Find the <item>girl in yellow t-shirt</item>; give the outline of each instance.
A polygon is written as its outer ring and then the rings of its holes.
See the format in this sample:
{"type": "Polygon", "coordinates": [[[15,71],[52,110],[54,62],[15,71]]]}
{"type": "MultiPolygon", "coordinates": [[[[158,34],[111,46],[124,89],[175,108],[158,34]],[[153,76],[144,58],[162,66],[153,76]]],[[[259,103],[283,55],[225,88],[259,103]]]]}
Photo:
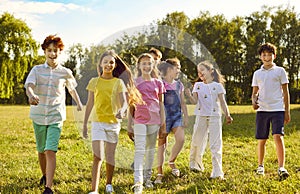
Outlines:
{"type": "Polygon", "coordinates": [[[141,97],[137,90],[134,86],[131,72],[128,67],[113,50],[108,50],[101,55],[99,64],[97,68],[99,76],[91,79],[87,87],[88,93],[88,99],[84,118],[83,129],[83,134],[84,138],[88,137],[88,133],[87,125],[89,117],[93,108],[94,112],[92,122],[91,137],[92,135],[92,148],[94,156],[92,171],[92,193],[98,193],[98,187],[100,175],[100,168],[102,164],[105,152],[106,164],[106,193],[113,193],[113,187],[111,186],[115,162],[115,151],[121,126],[120,125],[121,119],[125,116],[128,105],[132,105],[140,101],[141,97]]]}

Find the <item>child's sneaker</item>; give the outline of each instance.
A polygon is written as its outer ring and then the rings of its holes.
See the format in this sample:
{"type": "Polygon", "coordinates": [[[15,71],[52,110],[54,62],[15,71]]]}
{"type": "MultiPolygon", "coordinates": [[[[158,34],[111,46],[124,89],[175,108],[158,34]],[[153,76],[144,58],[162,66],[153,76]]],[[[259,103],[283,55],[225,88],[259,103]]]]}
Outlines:
{"type": "Polygon", "coordinates": [[[190,164],[190,171],[198,173],[199,172],[203,172],[204,171],[204,167],[203,164],[198,164],[197,162],[193,161],[191,161],[190,164]]]}
{"type": "Polygon", "coordinates": [[[132,187],[134,190],[134,194],[142,194],[143,189],[143,185],[141,183],[137,183],[132,187]]]}
{"type": "Polygon", "coordinates": [[[157,174],[157,177],[155,181],[154,180],[154,184],[163,184],[162,181],[163,175],[161,174],[157,174]]]}
{"type": "Polygon", "coordinates": [[[256,173],[256,174],[260,175],[264,175],[264,166],[261,166],[261,165],[257,168],[256,173]]]}
{"type": "Polygon", "coordinates": [[[287,170],[283,167],[281,167],[278,169],[278,173],[280,180],[286,180],[284,179],[288,178],[289,174],[287,170]]]}
{"type": "Polygon", "coordinates": [[[44,194],[53,194],[53,192],[49,187],[45,187],[45,189],[43,193],[44,194]]]}
{"type": "Polygon", "coordinates": [[[114,189],[113,191],[113,188],[111,184],[107,184],[106,187],[106,193],[110,194],[113,193],[114,189]]]}
{"type": "Polygon", "coordinates": [[[145,187],[148,188],[153,188],[154,187],[151,180],[149,179],[148,178],[145,182],[145,187]]]}

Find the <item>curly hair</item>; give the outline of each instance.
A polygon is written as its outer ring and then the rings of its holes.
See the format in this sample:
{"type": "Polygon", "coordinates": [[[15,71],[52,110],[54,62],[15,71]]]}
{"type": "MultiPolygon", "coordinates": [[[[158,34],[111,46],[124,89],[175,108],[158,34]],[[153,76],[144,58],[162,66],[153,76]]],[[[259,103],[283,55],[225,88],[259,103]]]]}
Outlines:
{"type": "Polygon", "coordinates": [[[41,46],[43,50],[47,50],[45,49],[48,48],[51,43],[52,45],[52,43],[58,48],[62,51],[64,49],[64,45],[62,39],[59,37],[55,35],[50,35],[46,37],[42,45],[41,46]]]}

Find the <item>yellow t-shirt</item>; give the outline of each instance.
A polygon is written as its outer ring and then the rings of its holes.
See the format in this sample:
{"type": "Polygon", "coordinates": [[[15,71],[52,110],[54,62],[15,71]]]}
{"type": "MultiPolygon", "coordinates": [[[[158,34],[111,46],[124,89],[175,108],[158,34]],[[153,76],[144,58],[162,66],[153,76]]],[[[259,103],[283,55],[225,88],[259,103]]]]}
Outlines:
{"type": "Polygon", "coordinates": [[[122,92],[126,92],[127,90],[124,83],[121,79],[117,78],[109,79],[104,79],[100,77],[96,77],[98,78],[92,78],[89,83],[86,89],[90,91],[94,92],[94,115],[92,120],[96,122],[116,123],[118,122],[115,116],[120,108],[122,107],[120,96],[122,92]]]}

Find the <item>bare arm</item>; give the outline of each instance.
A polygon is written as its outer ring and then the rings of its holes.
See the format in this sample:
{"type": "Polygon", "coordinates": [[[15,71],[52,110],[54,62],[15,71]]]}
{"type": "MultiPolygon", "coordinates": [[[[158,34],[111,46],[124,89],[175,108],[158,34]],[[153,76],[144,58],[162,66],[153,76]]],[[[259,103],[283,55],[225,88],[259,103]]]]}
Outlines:
{"type": "Polygon", "coordinates": [[[132,104],[130,107],[129,105],[129,111],[127,113],[127,120],[128,118],[127,125],[127,133],[129,137],[132,141],[134,141],[134,137],[133,124],[133,120],[135,108],[132,104]]]}
{"type": "Polygon", "coordinates": [[[86,132],[88,132],[87,125],[90,114],[94,105],[94,92],[90,91],[88,93],[88,98],[85,110],[85,112],[83,124],[83,137],[86,138],[88,137],[88,133],[86,132]]]}
{"type": "Polygon", "coordinates": [[[161,126],[159,130],[159,138],[165,138],[167,136],[166,127],[166,121],[165,112],[163,100],[163,94],[159,94],[159,98],[160,112],[161,126]]]}
{"type": "Polygon", "coordinates": [[[196,92],[192,93],[189,88],[186,88],[184,91],[186,95],[192,104],[197,104],[198,98],[198,94],[196,92]]]}
{"type": "Polygon", "coordinates": [[[252,97],[251,95],[252,105],[253,109],[256,110],[260,107],[259,106],[257,102],[258,97],[258,93],[259,89],[258,86],[253,86],[252,91],[252,97]]]}
{"type": "Polygon", "coordinates": [[[116,118],[121,119],[125,117],[128,106],[128,93],[126,92],[121,92],[119,95],[120,103],[121,101],[122,106],[118,111],[116,115],[116,118]]]}
{"type": "Polygon", "coordinates": [[[80,98],[76,90],[75,89],[71,91],[69,91],[69,92],[72,97],[76,103],[77,107],[77,111],[81,111],[83,106],[81,102],[80,98]]]}
{"type": "Polygon", "coordinates": [[[285,113],[284,122],[285,124],[289,123],[291,119],[290,114],[290,97],[289,93],[288,84],[286,83],[287,84],[282,84],[283,97],[285,109],[285,113]]]}
{"type": "Polygon", "coordinates": [[[187,108],[184,97],[184,93],[182,92],[181,91],[180,96],[181,107],[183,114],[183,126],[186,127],[188,126],[188,113],[187,108]]]}
{"type": "Polygon", "coordinates": [[[28,83],[27,87],[26,88],[26,95],[28,96],[28,100],[30,105],[37,105],[39,102],[39,97],[37,95],[36,96],[34,92],[35,86],[33,83],[28,83]]]}
{"type": "Polygon", "coordinates": [[[232,123],[233,119],[230,114],[225,98],[225,95],[223,94],[219,94],[218,97],[220,101],[221,107],[225,115],[226,121],[227,125],[228,124],[232,123]]]}

